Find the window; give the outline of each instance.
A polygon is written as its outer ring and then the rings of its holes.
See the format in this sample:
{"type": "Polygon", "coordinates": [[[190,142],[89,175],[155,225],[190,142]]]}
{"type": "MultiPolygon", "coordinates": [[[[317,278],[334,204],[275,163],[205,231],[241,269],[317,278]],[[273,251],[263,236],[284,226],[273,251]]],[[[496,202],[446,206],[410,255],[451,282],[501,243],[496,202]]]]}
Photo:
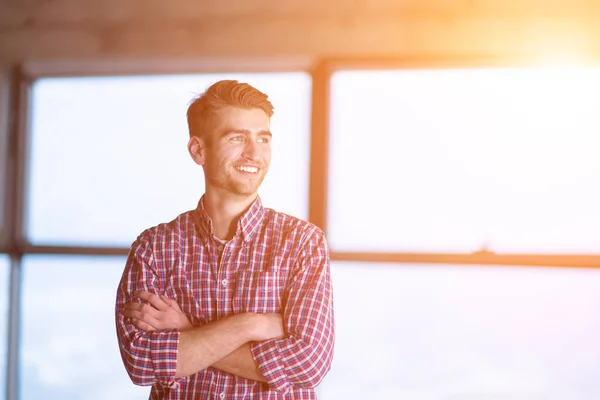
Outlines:
{"type": "Polygon", "coordinates": [[[596,208],[600,201],[600,159],[596,156],[600,143],[600,125],[595,106],[600,100],[600,69],[562,70],[518,69],[488,69],[466,70],[437,70],[342,71],[334,73],[331,82],[331,121],[328,231],[330,244],[336,251],[350,251],[468,253],[484,248],[500,253],[600,253],[599,230],[600,216],[596,208]]]}
{"type": "Polygon", "coordinates": [[[67,399],[106,399],[113,398],[144,399],[148,398],[149,388],[134,386],[129,379],[120,358],[115,329],[114,317],[116,291],[125,263],[125,257],[34,256],[26,256],[23,262],[22,338],[20,361],[20,390],[22,399],[54,398],[67,399]]]}
{"type": "Polygon", "coordinates": [[[459,399],[473,398],[548,399],[596,399],[600,394],[596,380],[600,348],[595,339],[600,333],[600,318],[596,316],[600,300],[600,268],[544,267],[372,262],[404,253],[420,253],[425,256],[472,253],[483,249],[498,253],[550,256],[554,261],[565,255],[600,255],[599,233],[600,163],[596,149],[600,148],[599,125],[594,106],[600,99],[600,69],[487,69],[351,70],[334,72],[331,81],[326,232],[332,251],[332,268],[336,313],[336,350],[333,367],[320,390],[323,399],[404,398],[459,399]]]}
{"type": "Polygon", "coordinates": [[[600,394],[597,378],[600,361],[600,345],[597,339],[600,334],[600,269],[429,265],[333,262],[332,271],[335,293],[336,331],[336,350],[332,369],[319,390],[324,399],[472,399],[596,399],[600,394]]]}
{"type": "Polygon", "coordinates": [[[82,78],[49,78],[36,81],[33,88],[33,116],[31,142],[27,232],[33,243],[118,246],[129,246],[142,230],[158,223],[170,221],[182,212],[194,208],[204,189],[202,169],[193,163],[187,151],[188,131],[186,119],[187,106],[194,96],[219,79],[235,78],[252,84],[269,95],[276,108],[271,127],[274,134],[272,164],[260,192],[265,205],[302,218],[307,217],[311,77],[303,73],[275,74],[153,76],[82,78]]]}
{"type": "MultiPolygon", "coordinates": [[[[600,96],[600,69],[575,71],[511,69],[447,70],[339,71],[331,79],[327,236],[333,252],[471,252],[484,248],[501,253],[598,254],[600,160],[598,156],[600,121],[593,116],[600,96]]],[[[333,368],[318,392],[323,399],[426,398],[597,399],[600,349],[595,340],[600,332],[600,269],[508,267],[335,261],[331,265],[335,295],[337,344],[333,368]]],[[[203,190],[202,170],[190,160],[186,147],[188,136],[185,114],[189,101],[211,83],[224,77],[246,81],[268,93],[275,106],[272,167],[260,191],[265,205],[305,219],[308,213],[311,77],[304,73],[46,78],[36,80],[32,88],[25,225],[28,241],[36,245],[105,246],[123,250],[142,230],[194,207],[203,190]]],[[[129,380],[119,356],[114,325],[114,294],[125,263],[125,257],[26,254],[22,263],[21,345],[19,366],[21,398],[76,399],[147,398],[149,389],[136,387],[129,380]]],[[[8,258],[0,255],[0,288],[8,286],[8,258]]],[[[0,317],[7,312],[0,293],[0,317]]]]}
{"type": "MultiPolygon", "coordinates": [[[[305,219],[308,214],[308,184],[310,139],[311,77],[304,73],[255,73],[251,74],[112,77],[44,78],[35,81],[32,88],[31,130],[29,142],[26,207],[26,232],[33,249],[40,245],[66,245],[64,252],[76,252],[78,247],[94,246],[126,249],[145,228],[174,219],[178,214],[195,207],[204,187],[202,169],[193,163],[187,152],[188,133],[186,119],[187,107],[192,98],[217,80],[229,78],[248,82],[268,94],[276,109],[271,123],[273,156],[270,170],[260,190],[264,205],[305,219]]],[[[69,399],[148,398],[149,387],[136,387],[129,379],[120,358],[115,331],[114,310],[116,291],[125,263],[125,257],[25,254],[22,263],[22,323],[19,368],[21,398],[69,399]]]]}

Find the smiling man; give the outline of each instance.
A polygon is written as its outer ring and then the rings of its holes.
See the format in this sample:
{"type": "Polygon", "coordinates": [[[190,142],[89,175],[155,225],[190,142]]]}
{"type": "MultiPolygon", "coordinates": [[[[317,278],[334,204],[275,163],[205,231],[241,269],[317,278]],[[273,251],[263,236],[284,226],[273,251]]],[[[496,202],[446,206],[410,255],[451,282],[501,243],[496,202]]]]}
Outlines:
{"type": "Polygon", "coordinates": [[[247,84],[229,80],[215,83],[190,104],[187,115],[190,135],[188,151],[195,163],[204,168],[205,191],[196,209],[179,215],[175,220],[146,230],[133,243],[117,293],[116,322],[119,345],[124,364],[133,382],[139,385],[152,385],[150,399],[316,399],[314,390],[330,369],[334,345],[334,323],[328,247],[322,231],[310,223],[262,206],[258,190],[268,170],[271,157],[270,119],[273,114],[273,107],[266,95],[247,84]]]}

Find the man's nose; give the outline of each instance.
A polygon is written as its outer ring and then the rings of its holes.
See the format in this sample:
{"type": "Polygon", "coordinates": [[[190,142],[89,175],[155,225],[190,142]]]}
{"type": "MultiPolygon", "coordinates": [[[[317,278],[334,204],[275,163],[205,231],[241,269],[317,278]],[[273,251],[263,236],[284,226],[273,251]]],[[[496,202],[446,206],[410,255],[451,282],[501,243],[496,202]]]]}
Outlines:
{"type": "Polygon", "coordinates": [[[242,155],[244,158],[252,160],[258,160],[259,158],[257,143],[251,140],[247,142],[242,155]]]}

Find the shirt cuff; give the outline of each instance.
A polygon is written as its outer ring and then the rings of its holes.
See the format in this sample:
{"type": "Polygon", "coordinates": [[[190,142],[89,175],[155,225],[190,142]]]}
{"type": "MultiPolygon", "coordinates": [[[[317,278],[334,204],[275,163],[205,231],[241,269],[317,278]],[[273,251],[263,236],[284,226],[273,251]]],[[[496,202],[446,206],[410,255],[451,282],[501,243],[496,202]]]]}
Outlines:
{"type": "Polygon", "coordinates": [[[268,341],[254,342],[251,345],[251,350],[252,356],[260,371],[267,381],[271,389],[273,389],[284,394],[288,392],[290,387],[284,365],[280,360],[279,340],[273,339],[268,341]]]}
{"type": "Polygon", "coordinates": [[[178,329],[151,332],[149,336],[150,340],[150,348],[153,370],[154,368],[154,375],[159,383],[163,386],[169,388],[177,388],[181,379],[176,379],[175,376],[177,365],[177,358],[180,333],[178,329]]]}

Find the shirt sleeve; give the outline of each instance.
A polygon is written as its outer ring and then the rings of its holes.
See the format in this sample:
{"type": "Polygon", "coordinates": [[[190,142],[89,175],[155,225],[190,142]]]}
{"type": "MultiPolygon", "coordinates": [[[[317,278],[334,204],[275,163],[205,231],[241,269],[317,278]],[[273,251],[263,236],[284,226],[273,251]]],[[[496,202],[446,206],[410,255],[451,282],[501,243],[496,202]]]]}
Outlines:
{"type": "Polygon", "coordinates": [[[293,386],[315,388],[330,370],[334,347],[334,327],[333,300],[328,247],[323,233],[317,229],[300,252],[291,281],[284,300],[285,304],[283,312],[284,324],[288,335],[286,339],[251,343],[251,349],[253,357],[259,369],[272,389],[285,393],[293,386]]]}
{"type": "Polygon", "coordinates": [[[121,309],[125,303],[138,300],[133,297],[133,293],[138,290],[144,290],[158,295],[164,292],[163,284],[159,277],[161,273],[155,269],[152,248],[146,236],[142,234],[132,245],[117,292],[116,305],[116,324],[117,334],[121,356],[126,369],[131,379],[136,385],[147,386],[158,382],[163,386],[172,388],[178,386],[180,380],[175,379],[179,338],[179,330],[173,329],[147,333],[137,328],[121,314],[121,309]]]}

